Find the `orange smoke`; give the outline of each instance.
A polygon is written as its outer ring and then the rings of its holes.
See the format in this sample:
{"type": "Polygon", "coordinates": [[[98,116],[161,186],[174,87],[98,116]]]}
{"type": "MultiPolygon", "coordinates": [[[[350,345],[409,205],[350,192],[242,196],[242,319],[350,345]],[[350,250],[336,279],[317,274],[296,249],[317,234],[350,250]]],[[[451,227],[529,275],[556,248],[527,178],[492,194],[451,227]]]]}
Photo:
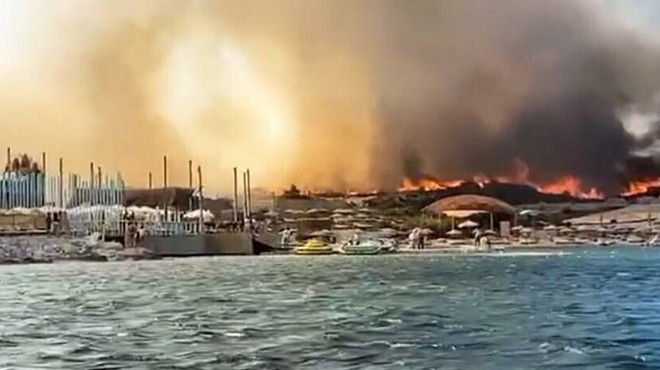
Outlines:
{"type": "MultiPolygon", "coordinates": [[[[493,182],[517,184],[523,184],[534,187],[540,192],[551,194],[567,194],[577,198],[586,199],[600,199],[604,198],[602,192],[595,188],[583,189],[581,182],[577,177],[570,175],[564,176],[552,182],[541,185],[530,180],[530,170],[527,164],[523,160],[516,159],[514,162],[514,170],[512,174],[508,176],[499,176],[491,178],[481,175],[474,176],[472,181],[482,187],[486,184],[493,182]]],[[[404,178],[398,191],[424,191],[441,190],[458,186],[464,183],[464,180],[453,180],[445,181],[427,177],[419,180],[413,180],[409,178],[404,178]]],[[[646,191],[646,188],[639,187],[640,192],[646,191]]],[[[654,184],[660,187],[660,179],[654,184]]]]}

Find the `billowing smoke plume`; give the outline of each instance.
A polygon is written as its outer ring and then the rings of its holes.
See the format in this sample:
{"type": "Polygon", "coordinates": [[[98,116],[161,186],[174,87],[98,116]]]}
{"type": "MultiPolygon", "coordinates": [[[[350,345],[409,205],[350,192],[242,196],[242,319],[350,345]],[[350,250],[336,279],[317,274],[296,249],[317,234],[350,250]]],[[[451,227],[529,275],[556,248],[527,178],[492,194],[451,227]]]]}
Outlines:
{"type": "Polygon", "coordinates": [[[660,177],[660,168],[653,156],[660,129],[651,121],[640,133],[630,132],[625,124],[632,112],[648,118],[658,111],[656,95],[660,89],[660,48],[610,19],[604,10],[589,2],[516,0],[499,1],[371,0],[357,2],[310,0],[260,1],[77,1],[56,3],[23,1],[24,13],[1,12],[32,26],[15,32],[10,43],[30,46],[27,51],[1,48],[6,89],[0,92],[0,117],[7,123],[0,132],[7,144],[25,151],[46,151],[63,156],[72,169],[84,168],[90,160],[122,172],[131,184],[144,185],[148,171],[159,173],[162,155],[167,154],[173,167],[171,183],[185,183],[187,159],[203,164],[209,188],[229,190],[231,166],[252,167],[256,184],[276,189],[293,182],[306,187],[361,188],[395,188],[404,176],[415,178],[431,175],[446,179],[508,175],[521,160],[530,167],[532,180],[541,184],[569,174],[580,178],[585,187],[595,186],[606,192],[617,192],[629,181],[660,177]]]}

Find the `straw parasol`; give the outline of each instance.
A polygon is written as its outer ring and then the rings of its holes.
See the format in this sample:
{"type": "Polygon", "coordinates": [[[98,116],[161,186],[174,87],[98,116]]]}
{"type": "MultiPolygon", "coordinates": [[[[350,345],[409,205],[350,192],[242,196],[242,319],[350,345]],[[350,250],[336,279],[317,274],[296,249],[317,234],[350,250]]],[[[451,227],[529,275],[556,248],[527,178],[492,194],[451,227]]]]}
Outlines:
{"type": "Polygon", "coordinates": [[[439,215],[452,211],[475,212],[500,213],[511,215],[516,214],[516,209],[507,203],[495,198],[479,195],[471,195],[461,195],[444,198],[437,201],[425,207],[424,210],[439,215]]]}

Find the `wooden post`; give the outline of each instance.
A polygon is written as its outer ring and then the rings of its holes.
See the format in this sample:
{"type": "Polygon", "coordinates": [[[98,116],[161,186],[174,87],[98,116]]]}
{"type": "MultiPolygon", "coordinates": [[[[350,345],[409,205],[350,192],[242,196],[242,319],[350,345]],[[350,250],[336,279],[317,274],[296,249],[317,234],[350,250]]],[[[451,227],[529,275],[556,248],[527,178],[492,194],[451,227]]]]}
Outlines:
{"type": "Polygon", "coordinates": [[[10,172],[11,172],[11,148],[9,147],[8,146],[6,151],[7,159],[7,171],[10,172]]]}
{"type": "Polygon", "coordinates": [[[233,188],[234,193],[233,212],[233,218],[234,222],[238,222],[238,196],[237,169],[235,166],[233,169],[233,188]]]}
{"type": "Polygon", "coordinates": [[[204,218],[203,209],[204,211],[203,204],[203,190],[202,173],[201,166],[197,166],[198,178],[198,187],[199,199],[198,203],[199,209],[199,231],[200,233],[204,233],[204,218]]]}
{"type": "Polygon", "coordinates": [[[153,183],[152,172],[149,172],[148,175],[148,188],[151,189],[152,189],[153,183]]]}

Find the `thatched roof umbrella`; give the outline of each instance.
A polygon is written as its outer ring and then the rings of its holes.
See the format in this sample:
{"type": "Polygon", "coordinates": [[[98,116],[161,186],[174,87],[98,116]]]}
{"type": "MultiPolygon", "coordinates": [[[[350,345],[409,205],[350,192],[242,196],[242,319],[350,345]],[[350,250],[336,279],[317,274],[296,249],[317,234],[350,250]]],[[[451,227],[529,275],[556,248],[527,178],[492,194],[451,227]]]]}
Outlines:
{"type": "Polygon", "coordinates": [[[507,203],[492,197],[477,195],[459,195],[441,199],[425,207],[424,210],[438,215],[450,211],[470,211],[477,212],[498,213],[510,215],[514,215],[516,213],[516,209],[507,203]]]}
{"type": "Polygon", "coordinates": [[[509,204],[495,198],[479,195],[468,194],[470,195],[461,195],[444,198],[437,201],[425,207],[424,210],[435,214],[439,216],[446,214],[452,217],[457,214],[462,214],[466,217],[471,214],[484,213],[491,213],[491,228],[493,228],[493,214],[504,214],[514,217],[517,209],[509,204]]]}

